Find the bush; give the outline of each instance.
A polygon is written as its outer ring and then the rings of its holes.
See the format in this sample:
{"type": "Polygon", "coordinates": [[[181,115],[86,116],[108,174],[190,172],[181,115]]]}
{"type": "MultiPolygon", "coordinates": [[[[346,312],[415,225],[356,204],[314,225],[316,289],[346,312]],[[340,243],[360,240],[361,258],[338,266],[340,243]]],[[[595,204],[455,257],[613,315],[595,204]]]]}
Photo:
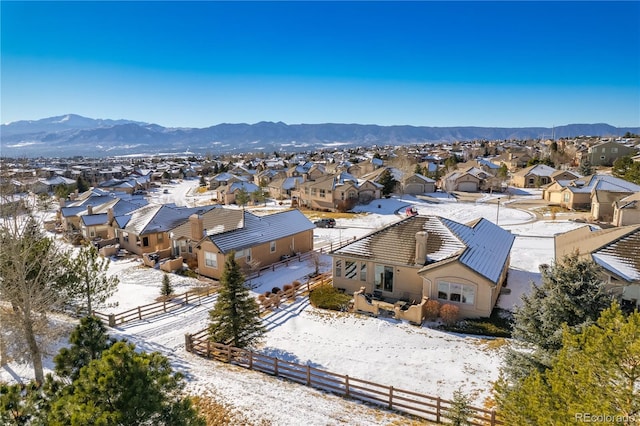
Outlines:
{"type": "Polygon", "coordinates": [[[276,294],[277,294],[282,290],[278,287],[273,287],[271,291],[271,293],[276,294]]]}
{"type": "Polygon", "coordinates": [[[425,307],[425,316],[428,321],[435,321],[438,317],[440,313],[440,303],[436,300],[430,300],[426,302],[425,307]]]}
{"type": "Polygon", "coordinates": [[[351,296],[340,292],[330,284],[325,284],[313,290],[309,296],[310,303],[315,307],[319,308],[343,311],[347,309],[348,304],[351,299],[351,296]]]}
{"type": "Polygon", "coordinates": [[[440,316],[444,324],[450,326],[454,324],[458,321],[459,311],[459,307],[455,305],[449,304],[444,304],[440,309],[440,316]]]}
{"type": "Polygon", "coordinates": [[[292,284],[293,288],[297,289],[302,285],[301,282],[296,280],[297,281],[293,281],[292,284]]]}
{"type": "Polygon", "coordinates": [[[489,318],[482,318],[466,319],[454,325],[446,327],[447,331],[469,334],[511,338],[512,325],[513,326],[511,317],[502,310],[496,307],[489,318]]]}
{"type": "Polygon", "coordinates": [[[287,292],[294,288],[293,287],[291,284],[286,284],[284,285],[282,290],[285,292],[287,292]]]}

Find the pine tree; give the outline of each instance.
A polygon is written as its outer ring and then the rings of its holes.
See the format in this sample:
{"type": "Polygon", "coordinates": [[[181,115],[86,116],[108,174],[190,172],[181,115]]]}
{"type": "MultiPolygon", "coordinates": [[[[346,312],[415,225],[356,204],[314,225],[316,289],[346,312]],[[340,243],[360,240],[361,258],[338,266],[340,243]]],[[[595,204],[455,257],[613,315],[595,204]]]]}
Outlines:
{"type": "Polygon", "coordinates": [[[505,359],[505,372],[512,378],[524,377],[535,369],[543,371],[550,366],[552,360],[562,346],[562,326],[567,325],[572,331],[578,331],[597,320],[603,310],[607,308],[611,302],[611,297],[606,293],[600,269],[592,260],[579,257],[578,252],[564,257],[562,261],[542,270],[542,282],[541,286],[533,285],[531,294],[522,297],[522,304],[514,313],[513,336],[516,340],[515,347],[508,352],[505,359]]]}
{"type": "Polygon", "coordinates": [[[166,272],[163,276],[161,291],[161,295],[166,296],[168,296],[172,294],[174,290],[171,284],[170,278],[168,274],[166,272]]]}
{"type": "Polygon", "coordinates": [[[71,345],[61,349],[59,353],[54,357],[55,371],[58,376],[64,378],[68,378],[72,381],[78,378],[80,369],[89,364],[90,361],[99,358],[104,350],[108,349],[115,341],[108,336],[106,329],[101,320],[94,316],[88,316],[82,318],[79,325],[72,331],[69,341],[71,345]]]}
{"type": "Polygon", "coordinates": [[[578,172],[583,176],[589,176],[594,173],[593,172],[593,168],[589,160],[585,160],[579,165],[578,172]]]}
{"type": "Polygon", "coordinates": [[[450,424],[454,426],[466,426],[471,425],[469,418],[473,413],[470,407],[470,399],[460,390],[456,390],[453,395],[453,399],[450,407],[444,416],[451,422],[450,424]]]}
{"type": "Polygon", "coordinates": [[[501,414],[507,424],[545,424],[568,425],[591,422],[585,416],[607,415],[612,418],[598,423],[633,424],[640,412],[640,313],[636,311],[625,318],[618,304],[614,302],[609,309],[605,310],[595,324],[586,327],[579,333],[572,332],[568,327],[564,327],[562,348],[549,369],[542,373],[535,370],[515,387],[504,380],[498,382],[495,393],[501,414]]]}
{"type": "Polygon", "coordinates": [[[266,331],[261,323],[259,306],[244,284],[244,277],[235,258],[235,252],[230,252],[227,258],[220,282],[221,287],[214,307],[210,314],[209,336],[212,341],[222,343],[230,343],[234,346],[240,348],[250,347],[259,340],[266,331]]]}
{"type": "Polygon", "coordinates": [[[381,190],[383,196],[386,196],[394,192],[397,181],[393,176],[390,170],[387,167],[380,175],[380,176],[377,182],[383,186],[382,191],[381,190]]]}
{"type": "Polygon", "coordinates": [[[93,309],[104,306],[107,299],[112,296],[117,289],[119,282],[118,276],[108,276],[106,273],[110,264],[110,260],[101,256],[96,247],[92,244],[88,243],[82,246],[76,257],[69,267],[70,279],[75,285],[69,287],[69,301],[73,304],[84,309],[89,315],[93,313],[93,309]]]}
{"type": "Polygon", "coordinates": [[[92,424],[117,425],[142,425],[153,424],[166,426],[183,425],[204,425],[204,421],[198,416],[189,399],[184,396],[184,381],[181,374],[173,372],[168,359],[159,353],[137,353],[133,344],[124,342],[117,342],[80,370],[79,376],[72,384],[73,392],[61,392],[59,397],[52,402],[49,414],[49,424],[87,425],[92,424]]]}
{"type": "Polygon", "coordinates": [[[236,191],[235,200],[236,204],[241,206],[245,206],[248,202],[250,198],[249,194],[247,192],[244,188],[241,188],[236,191]]]}

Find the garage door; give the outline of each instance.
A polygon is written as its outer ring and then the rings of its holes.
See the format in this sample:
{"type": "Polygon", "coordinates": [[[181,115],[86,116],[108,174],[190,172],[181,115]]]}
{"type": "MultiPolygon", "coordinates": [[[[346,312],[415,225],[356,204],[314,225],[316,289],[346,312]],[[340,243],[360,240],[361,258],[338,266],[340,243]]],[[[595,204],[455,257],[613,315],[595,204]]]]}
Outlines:
{"type": "Polygon", "coordinates": [[[467,192],[475,192],[478,190],[477,185],[475,182],[461,182],[458,186],[458,191],[467,192]]]}
{"type": "Polygon", "coordinates": [[[420,194],[424,192],[424,188],[423,185],[419,184],[410,184],[406,186],[405,187],[404,192],[407,194],[420,194]]]}

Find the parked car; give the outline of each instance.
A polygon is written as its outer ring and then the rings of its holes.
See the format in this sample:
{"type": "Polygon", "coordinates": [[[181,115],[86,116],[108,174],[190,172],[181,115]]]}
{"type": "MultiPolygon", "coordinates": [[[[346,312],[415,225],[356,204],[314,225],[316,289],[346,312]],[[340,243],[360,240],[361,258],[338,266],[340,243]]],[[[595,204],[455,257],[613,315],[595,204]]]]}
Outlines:
{"type": "Polygon", "coordinates": [[[324,218],[326,219],[321,219],[314,222],[315,227],[326,228],[331,228],[335,227],[336,223],[335,219],[329,218],[324,218]]]}

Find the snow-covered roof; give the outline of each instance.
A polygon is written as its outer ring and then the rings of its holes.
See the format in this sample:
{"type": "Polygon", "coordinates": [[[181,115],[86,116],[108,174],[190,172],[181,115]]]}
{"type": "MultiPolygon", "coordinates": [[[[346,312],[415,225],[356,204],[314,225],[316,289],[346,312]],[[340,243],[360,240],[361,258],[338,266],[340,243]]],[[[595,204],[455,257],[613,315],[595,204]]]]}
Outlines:
{"type": "Polygon", "coordinates": [[[81,216],[82,223],[86,226],[90,226],[101,225],[106,224],[108,220],[108,215],[104,213],[99,214],[85,215],[81,216]]]}
{"type": "Polygon", "coordinates": [[[126,221],[125,231],[139,235],[162,232],[166,232],[186,221],[193,214],[201,214],[214,208],[216,206],[188,207],[178,207],[174,205],[148,205],[137,210],[128,215],[124,215],[124,218],[129,217],[129,220],[125,219],[116,220],[118,224],[126,221]]]}
{"type": "Polygon", "coordinates": [[[294,210],[296,209],[263,216],[258,216],[246,211],[244,213],[244,227],[242,228],[219,234],[210,235],[209,238],[223,253],[227,253],[233,250],[240,250],[252,247],[302,232],[314,229],[315,225],[298,210],[294,210]]]}
{"type": "Polygon", "coordinates": [[[495,224],[481,217],[473,226],[460,224],[449,219],[442,219],[443,223],[466,245],[466,249],[460,258],[460,262],[493,282],[497,283],[503,270],[505,264],[508,259],[515,237],[514,235],[495,224]]]}
{"type": "Polygon", "coordinates": [[[508,259],[515,236],[489,221],[484,219],[477,220],[471,225],[464,225],[448,219],[434,216],[419,216],[404,219],[381,230],[377,231],[334,251],[332,254],[371,259],[378,261],[410,266],[424,266],[421,271],[435,267],[439,262],[458,256],[461,263],[493,282],[497,282],[508,259]],[[415,234],[421,231],[427,231],[426,259],[420,264],[415,264],[416,244],[415,234]]]}

